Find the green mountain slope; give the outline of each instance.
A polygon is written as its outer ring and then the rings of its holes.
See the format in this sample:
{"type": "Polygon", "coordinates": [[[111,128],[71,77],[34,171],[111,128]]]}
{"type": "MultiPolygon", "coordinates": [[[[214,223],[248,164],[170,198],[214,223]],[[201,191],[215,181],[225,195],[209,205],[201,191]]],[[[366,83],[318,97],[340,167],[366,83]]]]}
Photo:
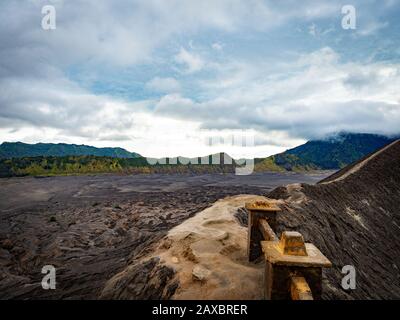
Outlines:
{"type": "Polygon", "coordinates": [[[264,166],[274,169],[278,168],[290,171],[298,171],[339,169],[371,153],[395,140],[395,138],[391,138],[379,135],[371,134],[363,134],[341,133],[323,140],[318,140],[310,141],[304,144],[276,155],[263,159],[256,160],[256,170],[261,172],[264,166]]]}
{"type": "Polygon", "coordinates": [[[55,156],[59,157],[68,156],[81,156],[85,155],[100,156],[116,158],[132,158],[139,157],[140,154],[128,152],[127,150],[120,148],[98,148],[84,145],[66,144],[62,143],[58,144],[46,143],[28,144],[20,142],[11,143],[9,142],[5,142],[0,145],[0,159],[45,156],[55,156]]]}

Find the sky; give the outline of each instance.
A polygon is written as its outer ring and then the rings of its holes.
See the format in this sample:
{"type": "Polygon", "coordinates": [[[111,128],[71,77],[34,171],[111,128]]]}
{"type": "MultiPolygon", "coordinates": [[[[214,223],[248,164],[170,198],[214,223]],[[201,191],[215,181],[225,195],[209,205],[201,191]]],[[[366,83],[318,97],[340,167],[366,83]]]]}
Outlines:
{"type": "Polygon", "coordinates": [[[100,147],[120,147],[151,157],[176,156],[198,156],[224,151],[235,157],[266,156],[283,151],[312,139],[319,139],[341,131],[374,133],[390,135],[400,134],[400,0],[321,1],[203,0],[121,0],[117,1],[97,0],[2,0],[0,4],[0,141],[44,142],[85,144],[100,147]],[[48,30],[42,28],[42,7],[51,4],[56,12],[56,28],[48,30]],[[352,5],[355,9],[355,29],[343,29],[343,5],[352,5]],[[245,147],[229,143],[230,138],[251,135],[254,143],[245,147]]]}

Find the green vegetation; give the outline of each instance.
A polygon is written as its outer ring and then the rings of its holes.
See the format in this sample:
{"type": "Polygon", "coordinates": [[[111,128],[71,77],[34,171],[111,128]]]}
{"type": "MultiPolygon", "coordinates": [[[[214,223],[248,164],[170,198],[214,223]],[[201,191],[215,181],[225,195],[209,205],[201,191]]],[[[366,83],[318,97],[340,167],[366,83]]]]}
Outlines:
{"type": "Polygon", "coordinates": [[[226,165],[222,164],[218,165],[186,164],[179,163],[175,164],[155,165],[150,165],[145,158],[141,157],[135,158],[118,158],[91,156],[41,157],[32,157],[5,159],[0,159],[0,177],[27,176],[43,176],[66,175],[93,174],[113,173],[120,174],[133,174],[142,173],[146,174],[155,173],[215,173],[234,172],[234,165],[226,165]]]}
{"type": "Polygon", "coordinates": [[[325,140],[320,140],[310,141],[302,145],[287,151],[284,153],[276,156],[278,165],[285,165],[289,168],[298,166],[303,167],[308,167],[322,169],[337,169],[342,168],[352,163],[386,145],[395,140],[395,138],[390,138],[383,136],[371,134],[359,134],[341,133],[335,136],[332,136],[325,140]]]}
{"type": "MultiPolygon", "coordinates": [[[[43,155],[32,157],[17,157],[0,159],[0,177],[27,176],[42,176],[113,173],[118,174],[131,174],[142,173],[146,174],[157,173],[194,173],[198,174],[211,173],[221,173],[234,172],[236,164],[230,157],[222,153],[208,156],[208,163],[212,163],[216,155],[221,164],[210,165],[206,164],[191,164],[189,159],[183,158],[175,164],[164,164],[150,165],[145,158],[140,156],[132,157],[115,157],[119,149],[115,148],[111,156],[83,155],[51,156],[43,155]]],[[[255,172],[268,171],[279,172],[292,171],[299,172],[326,169],[339,169],[373,152],[394,140],[386,137],[369,134],[340,134],[325,140],[311,141],[282,153],[267,158],[255,159],[255,172]]],[[[16,148],[21,145],[16,143],[12,146],[16,148]]],[[[197,163],[201,163],[200,158],[196,158],[197,163]]],[[[8,144],[3,143],[1,147],[8,144]]]]}
{"type": "Polygon", "coordinates": [[[284,168],[276,164],[275,157],[276,156],[272,156],[264,159],[257,159],[255,162],[255,171],[258,172],[268,171],[277,172],[284,172],[285,170],[284,168]]]}
{"type": "Polygon", "coordinates": [[[116,172],[120,172],[122,169],[117,158],[111,158],[91,156],[78,156],[56,157],[44,157],[31,157],[7,159],[0,160],[0,176],[4,177],[15,176],[23,176],[30,175],[34,176],[49,175],[87,174],[95,173],[116,172]]]}
{"type": "Polygon", "coordinates": [[[297,147],[276,155],[263,159],[257,159],[255,167],[255,171],[293,171],[297,172],[317,170],[334,170],[342,168],[373,152],[395,140],[395,138],[390,138],[383,136],[371,134],[359,134],[341,133],[327,139],[311,141],[297,147]]]}
{"type": "Polygon", "coordinates": [[[64,144],[63,143],[57,144],[46,143],[28,144],[20,142],[11,143],[9,142],[5,142],[0,145],[0,159],[5,158],[37,157],[38,156],[55,156],[59,157],[68,156],[77,156],[88,155],[119,158],[135,158],[141,156],[136,153],[132,153],[120,148],[98,148],[84,145],[64,144]]]}

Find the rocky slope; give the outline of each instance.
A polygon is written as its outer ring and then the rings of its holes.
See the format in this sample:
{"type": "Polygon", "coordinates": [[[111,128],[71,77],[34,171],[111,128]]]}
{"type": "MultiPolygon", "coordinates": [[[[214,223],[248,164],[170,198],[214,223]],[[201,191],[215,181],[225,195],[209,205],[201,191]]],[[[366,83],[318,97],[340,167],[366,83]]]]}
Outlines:
{"type": "Polygon", "coordinates": [[[278,217],[279,230],[295,230],[301,232],[307,241],[314,243],[333,263],[333,268],[326,272],[325,298],[366,299],[400,299],[400,215],[399,211],[400,199],[400,141],[398,140],[369,156],[325,179],[316,185],[296,184],[278,188],[269,193],[269,198],[283,199],[281,206],[283,210],[278,217]],[[355,290],[346,291],[342,289],[341,284],[342,275],[341,270],[344,265],[353,265],[356,269],[356,275],[357,285],[355,290]]]}
{"type": "Polygon", "coordinates": [[[199,213],[170,230],[153,252],[131,265],[108,281],[102,294],[102,298],[107,299],[248,299],[261,299],[263,295],[262,281],[263,277],[263,267],[262,263],[254,264],[248,262],[246,250],[247,242],[247,228],[240,224],[235,214],[247,201],[260,200],[264,197],[247,195],[230,197],[218,201],[212,206],[199,213]]]}

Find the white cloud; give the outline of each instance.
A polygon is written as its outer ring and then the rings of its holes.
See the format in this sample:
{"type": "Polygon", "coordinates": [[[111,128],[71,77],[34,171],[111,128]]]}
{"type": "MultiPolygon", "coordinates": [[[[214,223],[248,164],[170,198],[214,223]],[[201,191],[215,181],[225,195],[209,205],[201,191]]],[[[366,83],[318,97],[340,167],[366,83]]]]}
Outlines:
{"type": "MultiPolygon", "coordinates": [[[[231,0],[207,1],[171,0],[127,1],[77,0],[73,2],[60,1],[55,3],[58,15],[57,29],[47,33],[40,28],[40,8],[48,2],[43,0],[21,2],[11,0],[0,2],[0,140],[47,141],[84,143],[100,146],[109,145],[122,146],[146,155],[160,156],[181,154],[186,155],[207,154],[209,150],[193,138],[202,130],[231,130],[250,129],[256,132],[258,144],[252,152],[267,154],[280,148],[293,146],[301,141],[338,130],[398,133],[400,72],[398,64],[348,62],[344,63],[336,51],[328,47],[309,53],[306,46],[288,58],[284,51],[279,59],[269,59],[268,55],[254,53],[251,45],[263,46],[258,42],[266,32],[275,32],[281,26],[314,26],[310,30],[313,35],[326,34],[320,29],[316,28],[314,22],[320,26],[320,19],[340,18],[340,2],[319,2],[304,0],[300,6],[291,1],[231,0]],[[94,93],[71,80],[81,65],[91,74],[100,69],[126,75],[125,70],[141,73],[142,78],[129,78],[135,85],[130,101],[99,93],[94,93]],[[141,86],[165,95],[142,100],[141,86]],[[224,35],[229,39],[229,53],[217,54],[224,46],[215,39],[226,41],[224,35]],[[182,67],[183,72],[176,74],[175,62],[182,67]],[[189,39],[194,39],[187,48],[180,46],[189,39]],[[179,52],[175,55],[170,53],[177,48],[179,52]],[[247,46],[240,47],[242,39],[247,46]]],[[[381,33],[387,22],[379,21],[383,14],[366,16],[363,8],[372,8],[356,1],[363,16],[358,30],[366,35],[381,33]]],[[[106,71],[104,78],[90,79],[101,88],[107,76],[106,71]]],[[[393,6],[393,1],[385,2],[393,6]]]]}
{"type": "Polygon", "coordinates": [[[309,34],[315,37],[317,35],[317,31],[316,26],[313,22],[308,28],[309,32],[309,34]]]}
{"type": "Polygon", "coordinates": [[[372,21],[364,25],[358,27],[357,33],[363,36],[367,36],[375,34],[382,29],[386,28],[390,25],[389,24],[388,22],[384,22],[372,21]]]}
{"type": "Polygon", "coordinates": [[[176,84],[172,79],[155,78],[147,85],[170,92],[157,100],[147,100],[131,103],[111,97],[91,94],[65,79],[61,78],[51,84],[44,81],[32,84],[30,80],[1,81],[0,112],[1,135],[3,140],[21,140],[29,142],[44,140],[75,142],[97,145],[119,145],[146,155],[157,156],[179,154],[191,156],[213,150],[199,144],[195,138],[199,132],[218,130],[253,130],[258,138],[256,147],[248,152],[260,156],[290,147],[305,139],[322,137],[326,134],[341,130],[360,132],[398,133],[400,120],[400,95],[398,91],[400,84],[400,65],[384,63],[342,63],[338,54],[329,47],[307,54],[300,55],[291,62],[277,66],[248,61],[240,63],[232,61],[217,70],[217,77],[199,84],[198,90],[206,93],[213,98],[198,101],[171,90],[176,84]]]}
{"type": "Polygon", "coordinates": [[[168,77],[164,78],[156,77],[146,83],[146,87],[154,91],[167,93],[176,92],[180,91],[180,83],[174,78],[168,77]]]}
{"type": "Polygon", "coordinates": [[[400,66],[395,64],[375,63],[366,65],[358,63],[341,63],[339,55],[330,48],[324,48],[309,54],[306,54],[280,68],[280,73],[274,75],[269,73],[268,65],[237,64],[228,72],[206,84],[206,90],[219,90],[216,98],[201,102],[196,102],[189,98],[178,95],[166,95],[156,104],[156,112],[171,117],[200,121],[203,128],[253,129],[267,133],[273,130],[290,133],[291,137],[317,138],[329,133],[342,130],[360,132],[372,132],[388,134],[398,133],[400,120],[400,95],[397,89],[400,85],[400,66]],[[227,81],[228,85],[220,86],[227,81]],[[242,72],[243,68],[248,72],[242,72]]]}
{"type": "Polygon", "coordinates": [[[198,55],[197,54],[188,52],[187,50],[181,47],[179,53],[175,56],[175,60],[177,63],[185,65],[186,69],[186,72],[191,73],[199,71],[203,68],[205,63],[204,62],[202,58],[198,55]]]}
{"type": "Polygon", "coordinates": [[[223,49],[223,44],[219,43],[220,42],[216,42],[212,44],[212,48],[217,51],[222,51],[223,49]]]}

